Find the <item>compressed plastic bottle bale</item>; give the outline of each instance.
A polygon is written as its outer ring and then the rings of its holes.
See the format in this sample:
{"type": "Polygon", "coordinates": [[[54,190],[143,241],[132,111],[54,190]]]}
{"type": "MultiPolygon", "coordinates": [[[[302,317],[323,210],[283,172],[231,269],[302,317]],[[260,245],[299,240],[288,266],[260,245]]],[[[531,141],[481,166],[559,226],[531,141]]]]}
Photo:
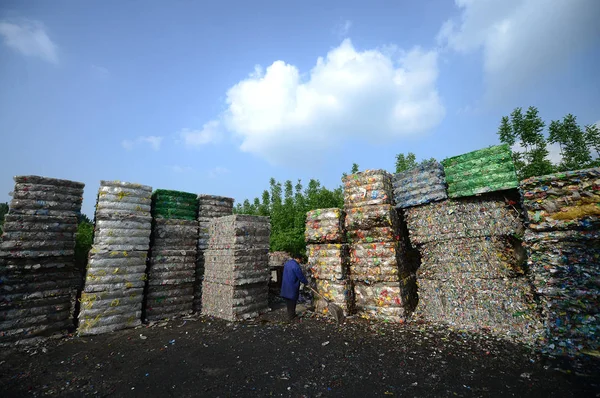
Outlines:
{"type": "Polygon", "coordinates": [[[532,177],[521,182],[521,190],[523,198],[523,203],[528,215],[528,226],[531,230],[538,231],[569,230],[595,230],[600,229],[600,167],[580,170],[564,172],[538,177],[532,177]]]}
{"type": "Polygon", "coordinates": [[[156,189],[153,194],[156,198],[173,198],[179,200],[184,201],[197,202],[197,194],[180,191],[160,189],[156,189]]]}
{"type": "Polygon", "coordinates": [[[446,199],[447,197],[445,175],[443,167],[438,161],[421,164],[409,170],[399,173],[394,174],[393,178],[394,196],[397,208],[405,208],[446,199]]]}
{"type": "Polygon", "coordinates": [[[19,327],[7,330],[0,336],[0,346],[13,346],[15,342],[22,344],[28,344],[27,342],[35,343],[36,338],[50,335],[59,332],[65,332],[73,323],[69,320],[62,320],[48,324],[38,325],[27,327],[19,327]]]}
{"type": "Polygon", "coordinates": [[[167,235],[193,237],[197,236],[198,230],[198,222],[194,220],[190,221],[186,220],[175,220],[157,219],[154,223],[154,227],[153,229],[157,237],[167,237],[167,235]]]}
{"type": "Polygon", "coordinates": [[[345,212],[338,208],[330,208],[326,209],[320,209],[309,211],[306,218],[305,238],[307,242],[314,243],[343,242],[345,238],[344,225],[345,212]]]}
{"type": "Polygon", "coordinates": [[[545,329],[545,343],[543,350],[551,354],[574,356],[579,355],[582,350],[597,350],[600,327],[600,288],[597,282],[600,277],[600,231],[584,231],[580,230],[537,232],[527,230],[523,239],[529,255],[528,261],[533,283],[541,306],[545,329]]]}
{"type": "Polygon", "coordinates": [[[21,250],[23,251],[30,250],[42,249],[47,250],[70,250],[74,248],[75,244],[75,240],[65,241],[56,241],[52,240],[44,241],[22,241],[9,240],[0,242],[0,250],[6,251],[21,250]]]}
{"type": "Polygon", "coordinates": [[[73,241],[75,240],[73,232],[48,232],[44,231],[38,232],[32,232],[26,231],[20,230],[22,231],[4,231],[2,236],[4,241],[14,240],[15,241],[73,241]]]}
{"type": "Polygon", "coordinates": [[[416,303],[416,281],[414,275],[397,282],[385,282],[369,284],[355,282],[354,285],[357,309],[359,310],[363,307],[403,307],[408,313],[413,310],[416,303]]]}
{"type": "Polygon", "coordinates": [[[151,191],[145,188],[121,186],[106,185],[101,181],[98,193],[98,200],[103,202],[124,203],[132,203],[147,204],[147,200],[151,200],[151,191]]]}
{"type": "Polygon", "coordinates": [[[203,283],[202,310],[203,315],[212,316],[230,321],[236,321],[247,319],[254,318],[268,311],[268,287],[266,283],[262,283],[254,285],[246,285],[238,287],[225,284],[215,283],[206,281],[203,283]]]}
{"type": "Polygon", "coordinates": [[[192,269],[183,270],[160,272],[154,272],[149,274],[148,279],[148,286],[154,286],[179,285],[184,284],[193,283],[195,279],[195,271],[192,269]]]}
{"type": "Polygon", "coordinates": [[[234,199],[227,197],[215,195],[200,194],[197,196],[199,203],[201,206],[207,203],[212,205],[216,203],[222,206],[227,207],[233,207],[234,199]]]}
{"type": "Polygon", "coordinates": [[[347,241],[352,244],[362,243],[383,242],[389,242],[398,241],[400,237],[396,228],[388,227],[376,227],[366,230],[347,230],[347,241]]]}
{"type": "Polygon", "coordinates": [[[210,225],[210,230],[209,247],[217,249],[226,249],[237,245],[247,247],[265,248],[268,249],[270,237],[270,223],[268,217],[241,215],[234,215],[230,216],[222,217],[213,220],[210,225]]]}
{"type": "Polygon", "coordinates": [[[137,228],[97,228],[94,234],[94,241],[100,241],[112,238],[125,238],[129,237],[142,238],[149,238],[149,229],[137,228]]]}
{"type": "Polygon", "coordinates": [[[471,330],[477,330],[484,328],[497,335],[506,336],[529,343],[533,343],[541,337],[541,323],[531,288],[526,278],[494,279],[483,279],[454,277],[446,280],[436,280],[418,279],[419,302],[416,312],[416,316],[433,321],[471,330]]]}
{"type": "Polygon", "coordinates": [[[326,315],[329,311],[327,302],[321,298],[325,297],[328,301],[332,302],[342,308],[345,316],[352,315],[355,311],[354,286],[351,280],[336,280],[336,281],[320,279],[316,279],[315,282],[317,291],[322,297],[315,295],[314,299],[315,311],[326,315]]]}
{"type": "Polygon", "coordinates": [[[152,206],[145,204],[132,203],[122,202],[113,202],[103,201],[99,200],[96,209],[99,210],[111,210],[123,212],[126,212],[130,214],[136,214],[145,215],[150,212],[152,206]]]}
{"type": "Polygon", "coordinates": [[[501,236],[454,239],[423,244],[420,248],[421,260],[421,265],[417,272],[419,278],[434,279],[444,279],[455,274],[468,274],[476,278],[483,278],[492,279],[499,278],[516,277],[524,274],[526,257],[519,240],[511,237],[501,236]]]}
{"type": "Polygon", "coordinates": [[[96,318],[80,320],[77,332],[79,336],[86,336],[112,332],[128,328],[132,328],[141,325],[141,310],[131,314],[122,314],[105,317],[97,316],[96,318]]]}
{"type": "Polygon", "coordinates": [[[355,281],[380,282],[394,282],[402,279],[409,275],[410,271],[409,264],[405,261],[402,246],[399,242],[375,242],[377,243],[352,244],[350,248],[350,256],[349,260],[350,268],[350,278],[355,281]]]}
{"type": "Polygon", "coordinates": [[[345,221],[345,226],[347,230],[367,230],[378,227],[391,227],[395,229],[399,228],[399,222],[398,215],[393,206],[386,204],[381,205],[376,205],[357,207],[348,209],[345,221]]]}
{"type": "Polygon", "coordinates": [[[523,233],[524,229],[522,217],[517,207],[502,196],[492,194],[474,198],[449,199],[442,201],[405,209],[404,213],[410,236],[410,242],[418,245],[429,242],[460,238],[509,235],[519,235],[523,233]]]}
{"type": "Polygon", "coordinates": [[[45,210],[58,210],[68,212],[68,211],[72,212],[75,216],[79,213],[81,206],[81,202],[61,201],[55,201],[36,199],[12,199],[9,208],[11,208],[13,212],[20,211],[21,209],[28,210],[47,209],[45,210]]]}
{"type": "Polygon", "coordinates": [[[157,299],[163,298],[176,297],[193,296],[194,292],[194,287],[191,283],[189,284],[184,284],[177,286],[157,286],[149,287],[146,296],[149,299],[157,299]]]}
{"type": "Polygon", "coordinates": [[[449,158],[442,161],[448,186],[448,197],[453,198],[472,196],[483,193],[511,189],[519,187],[511,150],[508,145],[504,144],[467,153],[462,155],[449,158]]]}
{"type": "Polygon", "coordinates": [[[82,197],[83,193],[83,187],[74,187],[60,186],[48,184],[22,183],[16,183],[14,187],[13,194],[20,194],[43,195],[47,194],[51,195],[55,194],[60,195],[69,195],[75,197],[82,197]]]}
{"type": "Polygon", "coordinates": [[[149,243],[149,239],[142,239],[136,240],[135,241],[133,237],[128,243],[121,242],[117,239],[110,241],[103,241],[102,243],[94,244],[89,253],[95,253],[99,251],[109,250],[126,251],[144,251],[148,249],[149,243]],[[116,244],[116,242],[122,243],[124,244],[116,244]]]}
{"type": "Polygon", "coordinates": [[[383,204],[392,204],[393,191],[392,184],[392,178],[391,174],[384,170],[366,170],[366,171],[348,175],[342,178],[344,189],[344,207],[347,208],[370,205],[383,204]]]}
{"type": "Polygon", "coordinates": [[[308,260],[307,265],[314,278],[326,280],[345,280],[348,276],[348,269],[349,253],[347,244],[325,244],[321,245],[307,245],[307,254],[308,260]]]}
{"type": "Polygon", "coordinates": [[[53,203],[54,202],[63,203],[80,204],[83,199],[81,195],[73,195],[66,193],[60,193],[60,191],[49,192],[47,191],[16,191],[8,193],[15,200],[20,202],[25,201],[40,201],[53,203]]]}
{"type": "Polygon", "coordinates": [[[75,233],[77,229],[77,218],[72,216],[65,216],[61,217],[28,215],[23,215],[7,214],[5,217],[5,222],[2,229],[6,232],[17,231],[36,231],[59,232],[70,232],[75,233]]]}
{"type": "Polygon", "coordinates": [[[102,190],[99,195],[99,199],[104,203],[117,203],[137,205],[150,206],[153,200],[144,192],[136,191],[137,195],[127,191],[116,194],[109,193],[102,190]],[[141,196],[138,194],[142,194],[141,196]]]}
{"type": "Polygon", "coordinates": [[[17,176],[13,177],[14,181],[18,184],[33,184],[48,185],[60,187],[65,187],[83,189],[86,184],[69,180],[60,179],[38,176],[28,175],[30,176],[17,176]]]}

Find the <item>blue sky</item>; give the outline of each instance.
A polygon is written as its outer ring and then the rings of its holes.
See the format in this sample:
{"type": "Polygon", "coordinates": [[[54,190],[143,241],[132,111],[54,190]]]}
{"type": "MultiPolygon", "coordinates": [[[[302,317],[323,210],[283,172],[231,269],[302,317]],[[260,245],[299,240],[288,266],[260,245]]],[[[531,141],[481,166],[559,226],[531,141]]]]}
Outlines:
{"type": "Polygon", "coordinates": [[[85,182],[83,211],[92,217],[99,180],[106,179],[142,183],[157,188],[232,196],[238,201],[259,196],[272,176],[280,181],[317,178],[327,187],[334,188],[355,161],[362,169],[382,168],[393,171],[395,154],[413,152],[419,157],[441,159],[498,143],[496,133],[500,118],[518,107],[537,106],[546,123],[572,112],[582,125],[600,121],[600,79],[597,71],[600,59],[600,2],[593,0],[569,0],[343,1],[222,1],[218,2],[162,1],[3,1],[0,6],[0,130],[2,134],[2,164],[0,168],[0,201],[9,201],[15,175],[36,174],[85,182]]]}

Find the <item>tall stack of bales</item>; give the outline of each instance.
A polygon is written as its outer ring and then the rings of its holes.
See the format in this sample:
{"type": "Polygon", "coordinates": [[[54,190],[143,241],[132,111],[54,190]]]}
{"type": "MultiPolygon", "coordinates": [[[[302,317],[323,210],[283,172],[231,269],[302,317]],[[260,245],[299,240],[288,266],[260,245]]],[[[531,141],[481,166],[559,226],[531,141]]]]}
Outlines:
{"type": "Polygon", "coordinates": [[[415,277],[411,273],[404,255],[404,243],[400,238],[400,221],[392,203],[392,175],[383,170],[369,170],[343,177],[344,190],[345,224],[350,253],[349,275],[354,284],[356,309],[362,317],[396,321],[404,321],[410,314],[416,303],[416,292],[415,277]]]}
{"type": "Polygon", "coordinates": [[[585,350],[600,350],[600,167],[530,178],[521,182],[521,187],[529,222],[525,237],[533,283],[541,303],[546,339],[545,349],[550,353],[573,356],[585,350]]]}
{"type": "Polygon", "coordinates": [[[6,214],[3,233],[0,239],[0,345],[6,345],[16,341],[25,341],[56,332],[65,331],[74,324],[72,315],[79,279],[74,263],[75,234],[81,207],[84,183],[36,176],[17,176],[8,214],[6,214]]]}
{"type": "Polygon", "coordinates": [[[152,188],[144,185],[117,181],[101,181],[98,196],[95,216],[96,220],[93,244],[89,254],[84,289],[81,295],[81,302],[78,331],[80,335],[93,335],[138,326],[141,322],[143,295],[146,279],[146,262],[149,248],[152,218],[151,213],[152,188]]]}
{"type": "Polygon", "coordinates": [[[231,321],[253,318],[268,311],[268,284],[270,279],[269,264],[270,221],[268,217],[241,215],[234,215],[212,219],[209,228],[209,240],[208,249],[204,252],[205,262],[205,270],[202,293],[202,313],[231,321]]]}
{"type": "MultiPolygon", "coordinates": [[[[348,246],[345,242],[346,237],[344,225],[345,213],[341,208],[328,208],[309,211],[306,217],[305,239],[307,244],[308,267],[316,283],[316,288],[320,295],[340,306],[346,315],[352,314],[354,310],[354,295],[352,281],[348,279],[349,267],[349,253],[348,246]]],[[[327,302],[316,295],[314,304],[316,311],[325,315],[328,311],[327,302]]]]}
{"type": "Polygon", "coordinates": [[[153,227],[149,260],[147,288],[145,306],[145,319],[152,321],[192,312],[198,238],[197,203],[197,194],[159,189],[152,196],[152,205],[153,227]]]}
{"type": "Polygon", "coordinates": [[[213,195],[201,194],[197,196],[198,204],[198,221],[199,231],[197,249],[196,271],[194,291],[193,311],[197,312],[201,311],[202,305],[202,288],[205,262],[204,255],[205,250],[208,249],[209,235],[209,230],[210,222],[215,218],[232,215],[234,199],[226,197],[213,195]]]}
{"type": "Polygon", "coordinates": [[[518,184],[509,148],[501,146],[470,153],[443,161],[450,197],[455,198],[404,209],[412,243],[418,247],[421,257],[421,265],[417,272],[419,293],[419,303],[416,314],[434,322],[440,322],[467,329],[485,328],[497,334],[534,342],[540,331],[539,318],[530,283],[525,275],[525,258],[520,239],[523,231],[522,217],[518,202],[519,198],[516,190],[497,192],[492,191],[513,187],[518,184]],[[475,197],[470,195],[489,192],[475,197]]]}

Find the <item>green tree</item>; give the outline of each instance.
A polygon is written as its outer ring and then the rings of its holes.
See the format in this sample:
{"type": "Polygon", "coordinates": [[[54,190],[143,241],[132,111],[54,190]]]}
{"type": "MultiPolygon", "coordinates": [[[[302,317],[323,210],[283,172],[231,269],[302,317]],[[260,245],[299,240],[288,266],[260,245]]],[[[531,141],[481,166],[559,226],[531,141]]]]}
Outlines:
{"type": "Polygon", "coordinates": [[[78,269],[83,273],[87,265],[87,259],[89,251],[92,247],[94,230],[94,224],[89,221],[90,220],[86,216],[87,220],[83,220],[79,222],[76,234],[75,257],[75,264],[78,269]]]}
{"type": "Polygon", "coordinates": [[[416,161],[416,155],[410,151],[406,156],[402,153],[396,155],[395,170],[396,173],[400,173],[411,169],[420,165],[424,165],[431,162],[437,161],[433,158],[428,159],[424,159],[419,162],[416,161]]]}
{"type": "Polygon", "coordinates": [[[272,252],[280,250],[304,257],[306,249],[305,239],[304,235],[307,211],[319,208],[334,207],[341,207],[343,203],[343,192],[341,187],[331,190],[321,186],[319,180],[311,179],[305,189],[299,179],[295,185],[289,180],[282,184],[271,178],[269,182],[269,190],[263,191],[262,202],[257,198],[252,202],[245,200],[242,205],[238,204],[235,210],[236,214],[257,214],[270,216],[271,228],[271,235],[270,248],[272,252]]]}
{"type": "Polygon", "coordinates": [[[592,158],[587,140],[587,135],[577,123],[575,115],[569,114],[563,118],[562,122],[557,120],[551,122],[549,129],[549,142],[553,144],[559,144],[561,155],[561,161],[557,168],[561,171],[574,170],[584,168],[590,166],[592,162],[592,158]]]}
{"type": "Polygon", "coordinates": [[[416,157],[415,153],[409,152],[406,156],[402,153],[396,155],[396,159],[395,164],[396,169],[395,172],[398,173],[411,169],[417,166],[416,157]]]}
{"type": "MultiPolygon", "coordinates": [[[[357,163],[353,163],[351,169],[350,174],[354,174],[359,172],[359,166],[357,163]]],[[[345,172],[343,172],[342,175],[342,179],[346,177],[349,174],[345,172]]]]}
{"type": "Polygon", "coordinates": [[[591,151],[593,149],[596,153],[596,161],[592,162],[592,166],[600,166],[600,130],[597,124],[592,125],[585,125],[585,140],[588,147],[591,151]]]}
{"type": "Polygon", "coordinates": [[[552,164],[548,159],[548,153],[546,141],[543,132],[545,124],[540,117],[536,107],[529,107],[524,116],[521,108],[515,108],[511,114],[510,119],[506,116],[502,118],[498,131],[498,135],[502,143],[507,144],[512,147],[516,144],[522,149],[513,151],[516,169],[519,176],[522,179],[537,175],[542,175],[550,173],[555,169],[552,164]]]}

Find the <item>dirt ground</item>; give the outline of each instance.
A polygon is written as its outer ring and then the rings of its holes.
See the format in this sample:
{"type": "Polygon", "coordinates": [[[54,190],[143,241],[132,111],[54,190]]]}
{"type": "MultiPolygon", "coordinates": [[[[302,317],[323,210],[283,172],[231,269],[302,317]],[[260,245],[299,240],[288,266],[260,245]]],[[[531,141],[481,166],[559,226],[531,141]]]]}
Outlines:
{"type": "Polygon", "coordinates": [[[600,367],[596,361],[575,369],[571,363],[545,358],[523,347],[485,335],[477,335],[424,324],[396,325],[352,319],[341,325],[308,312],[292,323],[283,322],[284,309],[280,308],[253,322],[232,323],[208,317],[190,317],[94,337],[53,339],[35,347],[4,349],[0,355],[0,396],[5,397],[58,395],[71,396],[246,397],[278,396],[293,397],[354,397],[399,396],[411,397],[496,396],[575,397],[600,396],[600,367]]]}

